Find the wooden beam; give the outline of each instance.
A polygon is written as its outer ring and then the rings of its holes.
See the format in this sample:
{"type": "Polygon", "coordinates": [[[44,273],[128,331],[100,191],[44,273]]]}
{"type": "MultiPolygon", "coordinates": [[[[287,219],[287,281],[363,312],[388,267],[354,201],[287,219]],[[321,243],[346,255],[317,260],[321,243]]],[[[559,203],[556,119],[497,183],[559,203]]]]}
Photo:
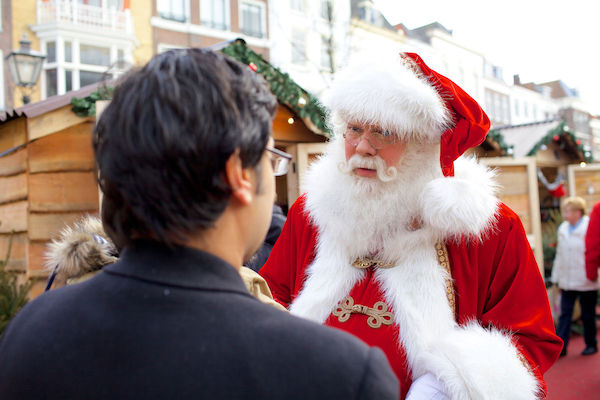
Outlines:
{"type": "Polygon", "coordinates": [[[28,265],[27,270],[28,276],[33,277],[47,277],[49,274],[45,267],[45,254],[47,250],[48,241],[31,241],[27,247],[27,263],[28,265]]]}
{"type": "Polygon", "coordinates": [[[27,173],[22,173],[17,175],[2,177],[0,177],[0,204],[22,200],[27,198],[27,173]]]}
{"type": "Polygon", "coordinates": [[[16,233],[14,234],[0,234],[0,260],[4,260],[7,254],[10,240],[12,240],[11,249],[6,270],[13,271],[26,272],[26,255],[27,233],[16,233]]]}
{"type": "Polygon", "coordinates": [[[276,142],[285,143],[308,143],[323,142],[327,140],[327,138],[321,135],[316,134],[307,128],[301,118],[294,114],[286,107],[279,105],[278,110],[273,121],[272,132],[274,138],[276,142]],[[291,124],[287,121],[291,118],[293,119],[293,123],[291,124]]]}
{"type": "Polygon", "coordinates": [[[18,174],[26,171],[27,163],[27,150],[24,148],[13,153],[0,158],[0,176],[8,176],[18,174]]]}
{"type": "Polygon", "coordinates": [[[28,204],[26,200],[0,205],[0,233],[9,233],[12,231],[19,232],[23,232],[27,230],[27,210],[28,204]]]}
{"type": "Polygon", "coordinates": [[[33,212],[62,211],[68,212],[73,211],[78,211],[97,210],[99,202],[97,186],[94,172],[58,172],[29,174],[29,210],[33,212]]]}
{"type": "Polygon", "coordinates": [[[11,149],[24,144],[27,142],[26,119],[22,117],[0,124],[0,153],[4,152],[11,149]]]}
{"type": "MultiPolygon", "coordinates": [[[[89,212],[70,212],[68,213],[30,213],[28,220],[28,238],[33,241],[38,240],[48,240],[58,236],[61,230],[71,225],[89,212]]],[[[94,210],[91,209],[89,213],[94,214],[94,210]]]]}
{"type": "Polygon", "coordinates": [[[92,121],[92,119],[87,117],[85,118],[75,115],[70,108],[72,107],[70,104],[63,107],[42,114],[36,117],[30,118],[27,119],[28,138],[29,141],[47,136],[86,121],[92,121]]]}
{"type": "Polygon", "coordinates": [[[28,145],[29,155],[29,172],[32,173],[52,171],[83,170],[92,170],[94,167],[94,159],[91,141],[91,136],[93,125],[91,122],[83,122],[65,129],[62,131],[49,136],[44,137],[28,145]]]}

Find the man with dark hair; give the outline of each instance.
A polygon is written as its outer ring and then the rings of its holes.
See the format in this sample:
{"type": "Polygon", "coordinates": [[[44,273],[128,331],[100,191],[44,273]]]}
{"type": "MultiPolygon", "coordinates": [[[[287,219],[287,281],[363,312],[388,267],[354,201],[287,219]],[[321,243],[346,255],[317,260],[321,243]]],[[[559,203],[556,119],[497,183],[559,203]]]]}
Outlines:
{"type": "Polygon", "coordinates": [[[106,231],[122,252],[120,260],[85,282],[45,293],[19,312],[0,340],[0,397],[4,400],[49,398],[72,399],[259,399],[390,399],[398,397],[398,383],[380,350],[370,348],[345,333],[302,320],[260,302],[248,294],[237,270],[261,245],[270,222],[274,191],[273,174],[285,173],[286,167],[269,134],[277,102],[259,77],[247,67],[214,52],[192,49],[168,52],[155,57],[144,68],[129,75],[116,90],[95,131],[93,142],[103,197],[102,216],[106,231]]]}

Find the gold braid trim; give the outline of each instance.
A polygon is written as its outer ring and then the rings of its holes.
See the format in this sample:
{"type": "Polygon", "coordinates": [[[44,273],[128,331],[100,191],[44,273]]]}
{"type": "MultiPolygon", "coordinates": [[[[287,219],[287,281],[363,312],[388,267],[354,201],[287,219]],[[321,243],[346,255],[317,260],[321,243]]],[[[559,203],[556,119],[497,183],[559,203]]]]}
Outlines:
{"type": "Polygon", "coordinates": [[[456,300],[455,293],[450,267],[450,260],[449,260],[447,248],[444,242],[439,242],[435,245],[436,249],[438,260],[439,265],[445,270],[447,274],[446,281],[446,294],[448,302],[452,310],[453,315],[456,316],[456,300]]]}
{"type": "MultiPolygon", "coordinates": [[[[369,316],[367,323],[371,328],[378,328],[382,325],[391,325],[394,318],[392,312],[388,311],[388,307],[384,302],[380,301],[374,304],[373,308],[358,304],[354,304],[352,296],[348,296],[340,302],[333,311],[332,314],[338,317],[339,322],[346,322],[353,313],[361,313],[369,316]]],[[[447,274],[445,283],[446,287],[446,297],[453,313],[456,317],[456,303],[455,292],[450,269],[450,263],[446,246],[444,242],[438,242],[435,247],[439,264],[447,274]]],[[[362,257],[356,259],[351,265],[356,268],[363,269],[372,267],[385,269],[394,267],[394,264],[385,262],[369,257],[362,257]]]]}
{"type": "Polygon", "coordinates": [[[358,313],[368,315],[367,324],[372,328],[378,329],[383,323],[383,325],[392,325],[394,317],[391,312],[387,310],[388,306],[382,301],[376,302],[372,308],[358,304],[354,305],[354,299],[350,296],[348,296],[339,303],[332,313],[333,315],[338,317],[338,321],[343,323],[347,321],[352,313],[358,313]]]}

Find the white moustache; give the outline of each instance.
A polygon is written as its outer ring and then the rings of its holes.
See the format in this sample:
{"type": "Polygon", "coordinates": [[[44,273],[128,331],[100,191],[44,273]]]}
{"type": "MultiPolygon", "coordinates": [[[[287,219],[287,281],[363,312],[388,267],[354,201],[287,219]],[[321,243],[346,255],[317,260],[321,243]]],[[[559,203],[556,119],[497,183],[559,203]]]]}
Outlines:
{"type": "Polygon", "coordinates": [[[349,174],[358,168],[362,168],[376,170],[378,179],[383,182],[388,182],[394,180],[398,174],[398,169],[392,166],[388,167],[383,159],[378,156],[370,157],[364,157],[355,153],[347,162],[341,162],[338,166],[341,172],[349,174]]]}

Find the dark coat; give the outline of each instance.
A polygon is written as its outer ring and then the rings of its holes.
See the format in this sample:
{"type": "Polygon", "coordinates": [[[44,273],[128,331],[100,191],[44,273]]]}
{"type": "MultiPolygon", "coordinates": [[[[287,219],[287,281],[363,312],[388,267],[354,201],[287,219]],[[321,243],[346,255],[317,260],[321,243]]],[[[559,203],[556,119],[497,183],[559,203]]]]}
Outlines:
{"type": "Polygon", "coordinates": [[[282,230],[286,220],[286,217],[281,209],[282,208],[275,204],[273,206],[272,217],[269,229],[262,245],[254,256],[246,263],[246,267],[258,272],[260,269],[266,262],[282,230]]]}
{"type": "Polygon", "coordinates": [[[302,399],[398,399],[398,383],[382,352],[345,333],[300,319],[259,302],[248,293],[237,271],[223,260],[207,253],[183,247],[170,250],[155,243],[139,242],[125,249],[120,260],[87,282],[47,292],[26,306],[11,323],[0,340],[0,399],[302,399]]]}

